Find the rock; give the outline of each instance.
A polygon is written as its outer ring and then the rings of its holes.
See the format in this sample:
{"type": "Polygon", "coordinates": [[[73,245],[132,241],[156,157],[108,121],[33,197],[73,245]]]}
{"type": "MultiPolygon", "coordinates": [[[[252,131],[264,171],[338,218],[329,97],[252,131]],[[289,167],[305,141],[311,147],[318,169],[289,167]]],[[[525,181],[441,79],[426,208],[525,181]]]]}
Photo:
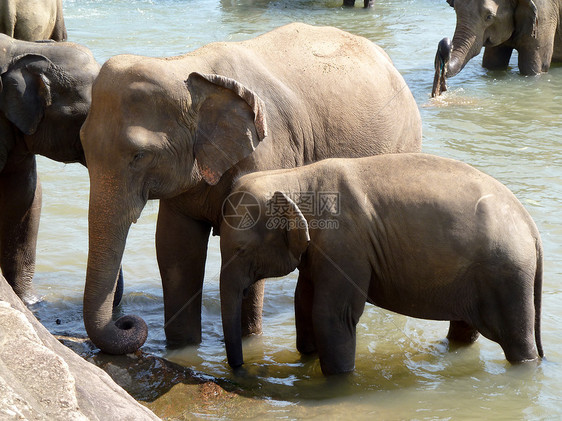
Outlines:
{"type": "Polygon", "coordinates": [[[260,419],[271,415],[272,411],[283,411],[290,403],[273,402],[255,397],[253,392],[245,390],[231,381],[196,372],[190,369],[160,357],[149,354],[140,350],[133,354],[121,355],[109,355],[100,352],[89,339],[64,336],[56,336],[60,341],[81,356],[104,370],[122,387],[136,399],[141,402],[163,419],[186,420],[197,418],[226,419],[260,419]]]}
{"type": "Polygon", "coordinates": [[[121,355],[109,355],[100,352],[88,338],[56,336],[62,343],[87,360],[101,368],[112,377],[114,381],[122,387],[137,400],[141,402],[162,418],[178,420],[191,419],[195,417],[206,417],[218,419],[255,418],[268,413],[272,408],[271,403],[252,397],[237,385],[225,379],[218,379],[189,369],[160,357],[149,354],[140,350],[133,354],[121,355]]]}
{"type": "Polygon", "coordinates": [[[128,393],[114,382],[107,373],[85,360],[63,345],[48,332],[25,306],[15,294],[4,278],[0,274],[0,419],[67,420],[158,420],[154,413],[134,400],[128,393]]]}

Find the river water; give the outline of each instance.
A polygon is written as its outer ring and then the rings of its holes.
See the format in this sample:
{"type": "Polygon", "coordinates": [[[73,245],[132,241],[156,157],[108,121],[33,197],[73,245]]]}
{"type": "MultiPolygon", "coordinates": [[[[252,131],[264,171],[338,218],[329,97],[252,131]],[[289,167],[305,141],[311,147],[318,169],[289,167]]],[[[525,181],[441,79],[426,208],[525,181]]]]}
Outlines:
{"type": "MultiPolygon", "coordinates": [[[[295,275],[267,281],[263,335],[245,342],[246,375],[235,377],[227,367],[220,322],[218,284],[220,261],[217,238],[211,239],[204,292],[203,344],[167,354],[164,341],[162,295],[154,248],[154,234],[158,202],[149,202],[139,222],[132,227],[123,261],[126,280],[123,312],[142,315],[151,328],[145,350],[162,355],[206,374],[234,381],[255,396],[267,399],[271,404],[261,418],[450,419],[562,419],[562,294],[560,283],[562,276],[562,70],[560,66],[539,77],[521,77],[517,71],[516,53],[508,71],[488,72],[480,67],[481,57],[474,58],[459,75],[449,81],[449,91],[436,102],[429,99],[433,74],[433,58],[438,41],[445,36],[453,37],[455,13],[444,0],[380,0],[372,10],[342,9],[338,0],[63,0],[69,39],[90,47],[100,64],[115,54],[133,53],[151,56],[169,56],[187,52],[213,41],[247,39],[289,22],[298,21],[320,25],[331,25],[367,37],[385,49],[408,83],[419,106],[423,121],[424,151],[465,161],[504,182],[518,197],[534,218],[542,235],[545,259],[542,330],[546,361],[515,367],[506,362],[499,345],[483,338],[468,348],[450,349],[444,339],[449,324],[408,318],[368,305],[358,328],[357,365],[355,373],[339,385],[323,379],[317,360],[302,360],[295,348],[293,301],[295,275]]],[[[39,317],[53,333],[85,334],[81,317],[81,302],[87,255],[88,172],[78,165],[63,165],[40,157],[39,169],[44,191],[44,206],[40,229],[35,287],[43,301],[35,307],[39,317]]],[[[213,418],[229,417],[216,408],[203,415],[213,418]]],[[[357,79],[371,76],[357,73],[357,79]]]]}

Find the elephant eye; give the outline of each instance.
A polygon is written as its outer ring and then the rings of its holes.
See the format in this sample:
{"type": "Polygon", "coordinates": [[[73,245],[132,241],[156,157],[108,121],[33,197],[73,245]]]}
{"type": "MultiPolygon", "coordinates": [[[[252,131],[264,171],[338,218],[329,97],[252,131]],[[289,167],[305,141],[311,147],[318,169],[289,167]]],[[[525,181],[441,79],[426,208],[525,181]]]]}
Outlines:
{"type": "Polygon", "coordinates": [[[493,13],[489,13],[486,17],[486,21],[490,21],[494,19],[495,15],[493,13]]]}
{"type": "Polygon", "coordinates": [[[146,151],[141,151],[137,153],[136,153],[133,158],[130,164],[133,167],[143,166],[147,164],[148,164],[148,160],[146,159],[147,157],[150,153],[146,151]]]}

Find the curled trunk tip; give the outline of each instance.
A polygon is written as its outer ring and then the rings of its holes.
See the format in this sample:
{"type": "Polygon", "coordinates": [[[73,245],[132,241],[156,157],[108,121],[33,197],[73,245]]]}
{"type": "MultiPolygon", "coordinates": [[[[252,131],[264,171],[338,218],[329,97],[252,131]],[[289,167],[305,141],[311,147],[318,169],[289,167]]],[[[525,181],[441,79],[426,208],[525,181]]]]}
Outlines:
{"type": "Polygon", "coordinates": [[[145,342],[148,334],[148,328],[143,319],[135,315],[127,315],[121,317],[114,322],[112,321],[104,328],[99,331],[90,332],[91,328],[87,330],[91,340],[102,351],[107,354],[120,355],[136,352],[145,342]]]}

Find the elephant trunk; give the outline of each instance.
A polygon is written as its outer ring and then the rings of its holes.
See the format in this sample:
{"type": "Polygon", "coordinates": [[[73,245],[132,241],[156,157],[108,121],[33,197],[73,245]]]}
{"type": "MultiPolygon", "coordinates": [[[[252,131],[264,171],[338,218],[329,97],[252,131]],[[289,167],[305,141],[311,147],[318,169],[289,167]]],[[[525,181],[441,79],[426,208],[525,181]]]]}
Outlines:
{"type": "Polygon", "coordinates": [[[457,25],[453,38],[452,45],[452,50],[450,55],[450,59],[446,65],[445,77],[452,77],[458,74],[462,70],[469,60],[478,54],[482,47],[482,43],[478,42],[478,38],[473,30],[464,26],[457,25]]]}
{"type": "Polygon", "coordinates": [[[239,279],[234,279],[229,276],[228,278],[221,272],[220,286],[221,310],[224,339],[228,362],[231,367],[236,368],[243,364],[242,336],[241,323],[243,292],[239,287],[240,286],[239,279]]]}
{"type": "Polygon", "coordinates": [[[113,354],[124,354],[134,352],[143,345],[146,339],[148,330],[145,322],[139,316],[123,316],[113,323],[112,318],[113,304],[117,280],[128,231],[132,222],[130,218],[117,217],[128,213],[119,212],[112,202],[107,200],[107,195],[96,194],[96,190],[101,190],[92,184],[89,212],[89,249],[83,311],[86,330],[93,343],[106,353],[113,354]]]}
{"type": "Polygon", "coordinates": [[[449,38],[443,38],[439,43],[434,62],[435,70],[434,78],[431,96],[432,98],[438,96],[443,92],[447,90],[446,85],[446,75],[445,68],[450,60],[452,46],[449,38]]]}

